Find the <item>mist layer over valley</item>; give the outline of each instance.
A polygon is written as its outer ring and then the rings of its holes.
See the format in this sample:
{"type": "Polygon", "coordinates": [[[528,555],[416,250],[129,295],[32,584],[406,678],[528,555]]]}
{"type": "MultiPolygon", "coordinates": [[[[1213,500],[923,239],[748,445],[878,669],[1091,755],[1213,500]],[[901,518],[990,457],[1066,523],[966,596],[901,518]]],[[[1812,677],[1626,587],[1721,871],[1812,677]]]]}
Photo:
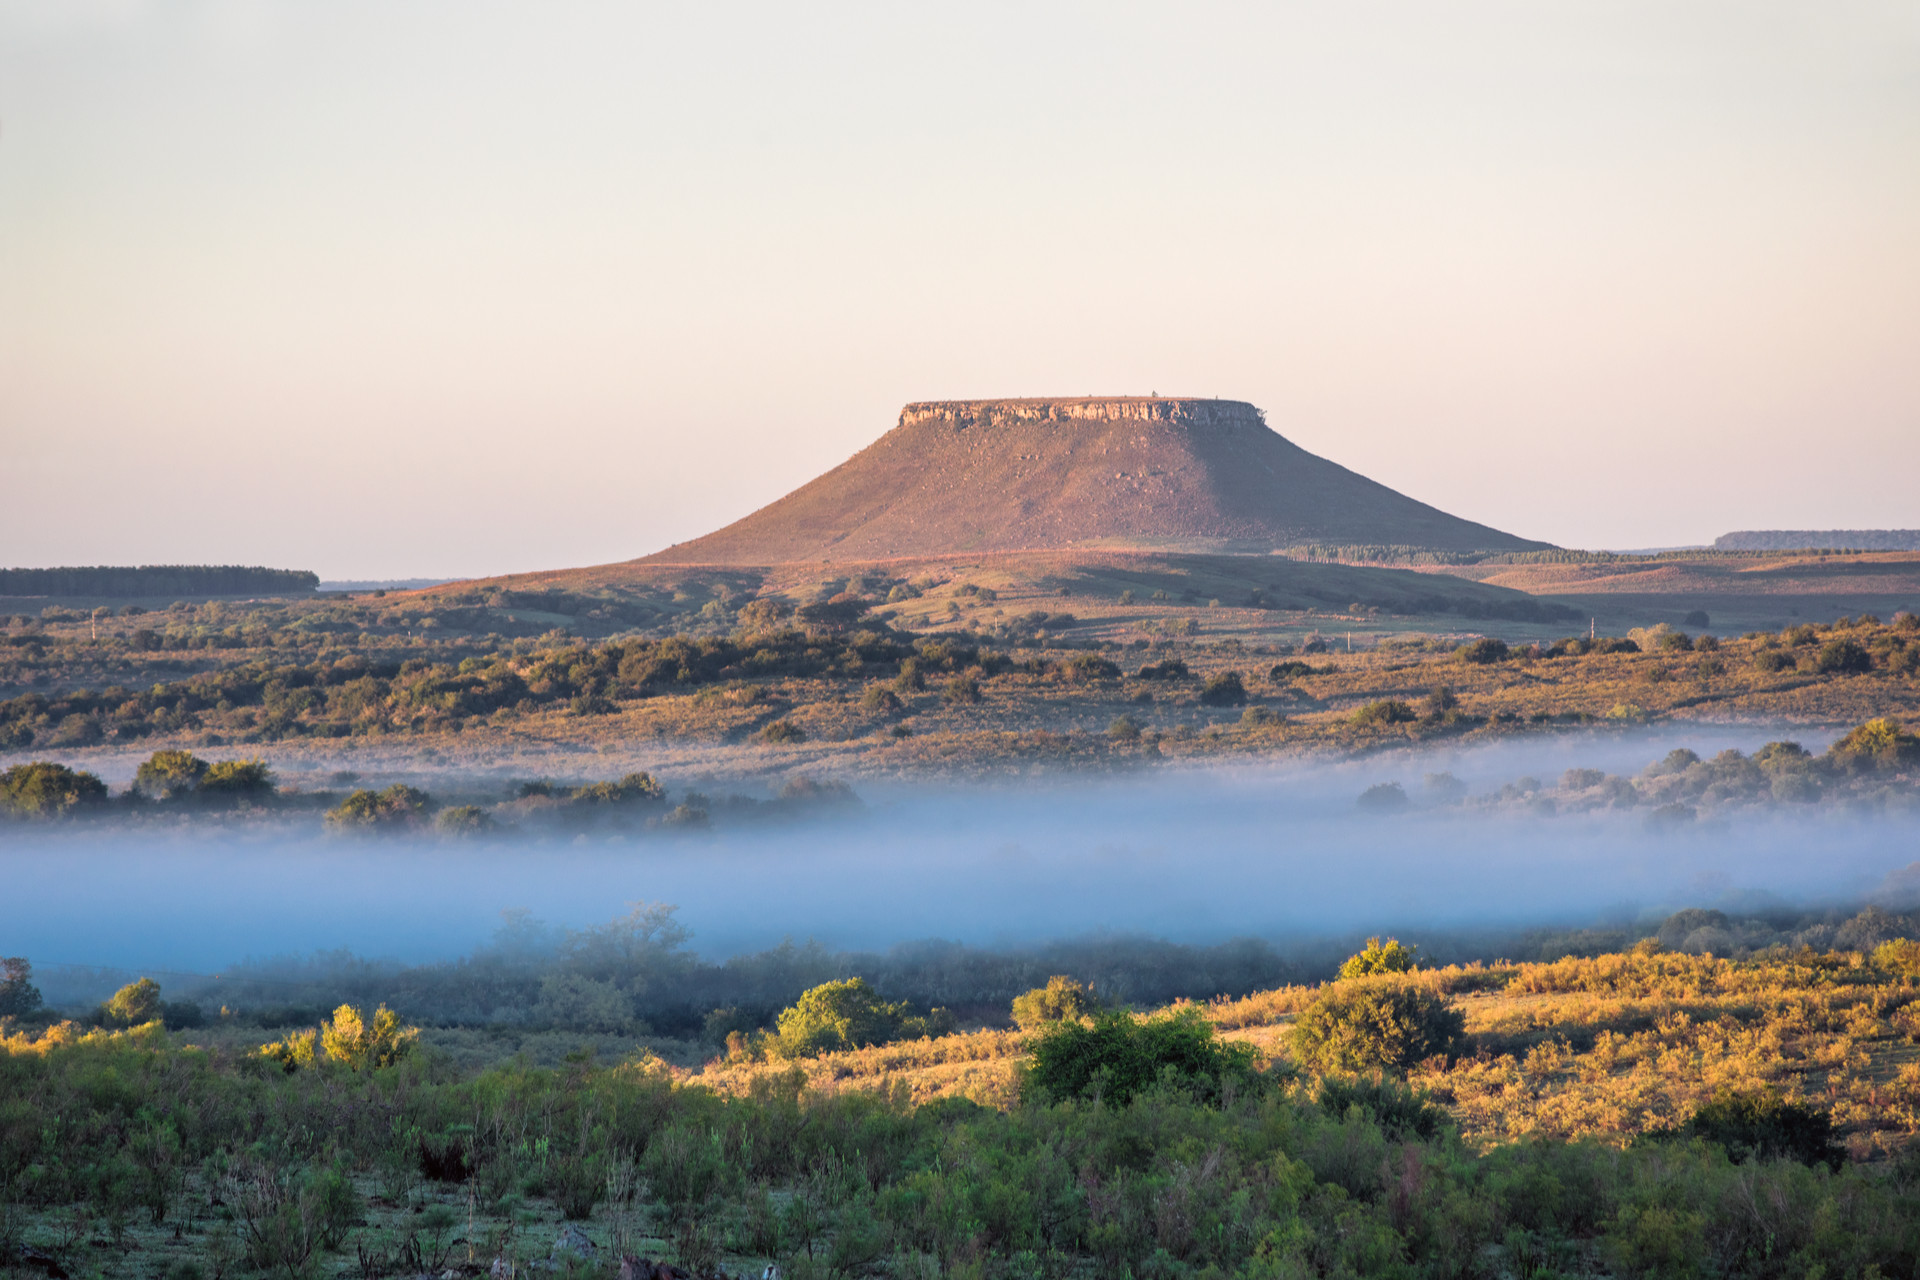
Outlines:
{"type": "Polygon", "coordinates": [[[635,900],[675,904],[699,954],[715,960],[801,938],[866,951],[933,937],[979,946],[1027,945],[1107,932],[1207,945],[1242,936],[1281,941],[1393,929],[1459,929],[1630,921],[1691,905],[1837,904],[1862,900],[1915,857],[1911,823],[1895,817],[1787,808],[1670,825],[1639,809],[1559,812],[1512,785],[1582,767],[1629,773],[1673,750],[1752,749],[1775,734],[1746,729],[1586,738],[1406,754],[1341,764],[1157,772],[988,786],[862,785],[862,807],[817,821],[685,833],[541,840],[506,835],[479,841],[211,832],[16,829],[0,847],[12,907],[9,945],[50,965],[90,965],[206,973],[242,960],[340,950],[412,963],[449,959],[487,943],[505,910],[521,909],[550,926],[582,928],[614,918],[635,900]],[[1371,813],[1355,799],[1384,782],[1400,782],[1410,804],[1399,813],[1371,813]]]}

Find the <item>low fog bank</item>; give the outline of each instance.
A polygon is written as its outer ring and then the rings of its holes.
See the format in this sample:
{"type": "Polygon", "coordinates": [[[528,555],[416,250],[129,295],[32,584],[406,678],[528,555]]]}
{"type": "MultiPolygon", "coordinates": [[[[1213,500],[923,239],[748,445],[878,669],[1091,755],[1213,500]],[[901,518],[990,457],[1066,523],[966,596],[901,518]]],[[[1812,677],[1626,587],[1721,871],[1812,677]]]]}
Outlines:
{"type": "Polygon", "coordinates": [[[451,958],[485,945],[504,910],[520,908],[556,927],[587,928],[639,901],[674,903],[698,953],[712,960],[764,949],[792,936],[867,952],[926,937],[1003,948],[1106,933],[1208,945],[1232,938],[1307,939],[1389,929],[1411,932],[1590,924],[1661,917],[1679,907],[1721,903],[1814,906],[1864,901],[1894,872],[1920,857],[1909,816],[1853,816],[1826,807],[1739,815],[1677,829],[1650,828],[1643,812],[1542,815],[1418,803],[1423,776],[1446,771],[1476,794],[1576,766],[1632,772],[1678,746],[1706,755],[1782,736],[1759,728],[1690,728],[1683,732],[1555,739],[1386,756],[1351,763],[1163,772],[1017,785],[863,785],[864,809],[846,819],[645,839],[422,841],[252,833],[10,831],[0,848],[9,906],[0,953],[29,955],[38,963],[209,973],[240,960],[338,950],[412,964],[451,958]],[[1380,816],[1358,809],[1356,796],[1380,781],[1401,781],[1417,803],[1408,813],[1380,816]]]}

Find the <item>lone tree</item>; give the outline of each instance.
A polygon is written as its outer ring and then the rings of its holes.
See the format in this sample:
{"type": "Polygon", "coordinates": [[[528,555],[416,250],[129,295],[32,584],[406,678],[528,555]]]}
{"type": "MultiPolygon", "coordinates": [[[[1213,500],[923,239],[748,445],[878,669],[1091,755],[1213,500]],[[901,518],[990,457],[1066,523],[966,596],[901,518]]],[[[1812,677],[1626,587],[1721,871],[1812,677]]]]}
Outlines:
{"type": "Polygon", "coordinates": [[[1415,956],[1418,947],[1403,944],[1394,938],[1388,938],[1384,944],[1376,935],[1367,939],[1366,947],[1343,963],[1338,973],[1341,979],[1410,972],[1417,968],[1415,956]]]}
{"type": "Polygon", "coordinates": [[[1361,983],[1338,983],[1328,986],[1300,1016],[1291,1035],[1295,1054],[1303,1064],[1321,1071],[1363,1072],[1380,1070],[1402,1075],[1427,1058],[1457,1052],[1464,1038],[1464,1014],[1430,991],[1375,978],[1361,983]]]}

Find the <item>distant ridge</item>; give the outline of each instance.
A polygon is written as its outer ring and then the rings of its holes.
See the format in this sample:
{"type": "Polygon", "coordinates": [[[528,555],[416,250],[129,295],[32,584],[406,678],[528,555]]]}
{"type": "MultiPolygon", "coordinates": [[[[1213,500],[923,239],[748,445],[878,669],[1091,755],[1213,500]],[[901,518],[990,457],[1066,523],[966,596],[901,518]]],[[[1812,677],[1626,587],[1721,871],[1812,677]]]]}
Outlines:
{"type": "Polygon", "coordinates": [[[1835,550],[1898,551],[1920,550],[1920,530],[1761,530],[1757,531],[1738,531],[1722,535],[1715,540],[1714,548],[1724,550],[1835,550]]]}
{"type": "Polygon", "coordinates": [[[1459,551],[1544,549],[1548,545],[1457,518],[1299,448],[1270,429],[1255,406],[1232,400],[1148,397],[1089,397],[922,402],[905,405],[894,428],[854,457],[770,505],[718,531],[642,559],[653,564],[760,565],[824,560],[866,561],[959,553],[1131,548],[1263,554],[1308,542],[1389,544],[1459,551]]]}

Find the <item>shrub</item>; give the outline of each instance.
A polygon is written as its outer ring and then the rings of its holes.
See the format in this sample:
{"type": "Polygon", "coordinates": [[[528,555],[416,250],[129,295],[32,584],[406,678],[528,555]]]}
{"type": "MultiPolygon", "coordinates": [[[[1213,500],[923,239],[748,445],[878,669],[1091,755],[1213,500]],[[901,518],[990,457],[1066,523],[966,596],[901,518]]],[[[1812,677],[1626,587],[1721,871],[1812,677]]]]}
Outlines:
{"type": "Polygon", "coordinates": [[[788,719],[780,719],[768,724],[758,735],[762,742],[770,744],[786,744],[804,742],[806,736],[797,724],[788,719]]]}
{"type": "Polygon", "coordinates": [[[1398,782],[1385,782],[1368,787],[1358,798],[1356,804],[1361,810],[1377,813],[1399,812],[1408,808],[1411,802],[1398,782]]]}
{"type": "Polygon", "coordinates": [[[1135,721],[1124,714],[1114,718],[1108,726],[1107,735],[1112,740],[1125,742],[1136,741],[1141,737],[1142,727],[1135,721]]]}
{"type": "Polygon", "coordinates": [[[1795,669],[1797,662],[1790,652],[1778,649],[1769,649],[1758,652],[1753,659],[1756,670],[1764,674],[1772,674],[1795,669]]]}
{"type": "Polygon", "coordinates": [[[377,1009],[370,1024],[356,1007],[343,1004],[337,1008],[330,1022],[321,1027],[320,1040],[328,1059],[354,1071],[374,1070],[390,1067],[407,1055],[418,1035],[417,1029],[402,1026],[397,1015],[383,1005],[377,1009]]]}
{"type": "Polygon", "coordinates": [[[1688,652],[1694,650],[1693,638],[1684,632],[1672,631],[1659,636],[1656,645],[1657,650],[1665,652],[1688,652]]]}
{"type": "Polygon", "coordinates": [[[1214,706],[1237,706],[1245,703],[1247,696],[1241,672],[1229,670],[1212,675],[1204,682],[1200,696],[1201,703],[1214,706]]]}
{"type": "Polygon", "coordinates": [[[941,1033],[951,1028],[951,1018],[944,1009],[935,1009],[927,1016],[914,1016],[905,1002],[886,1003],[862,978],[824,983],[805,992],[795,1004],[779,1014],[777,1036],[769,1048],[780,1057],[792,1058],[866,1047],[941,1033]]]}
{"type": "Polygon", "coordinates": [[[208,766],[198,786],[198,796],[206,801],[232,803],[269,798],[275,794],[274,774],[266,763],[258,758],[217,762],[208,766]]]}
{"type": "Polygon", "coordinates": [[[1383,699],[1366,704],[1352,713],[1349,721],[1357,727],[1374,727],[1415,722],[1420,718],[1414,708],[1406,702],[1396,699],[1383,699]]]}
{"type": "Polygon", "coordinates": [[[1014,1021],[1022,1030],[1031,1031],[1066,1020],[1077,1020],[1100,1009],[1100,1002],[1085,985],[1063,974],[1050,977],[1046,986],[1032,989],[1014,999],[1011,1010],[1014,1021]]]}
{"type": "Polygon", "coordinates": [[[1344,979],[1410,972],[1417,968],[1415,957],[1418,947],[1406,945],[1391,937],[1384,943],[1376,936],[1368,938],[1365,948],[1345,961],[1338,972],[1338,977],[1344,979]]]}
{"type": "Polygon", "coordinates": [[[897,712],[905,708],[902,699],[892,690],[882,685],[875,685],[868,688],[863,696],[861,703],[862,709],[869,713],[888,713],[897,712]]]}
{"type": "Polygon", "coordinates": [[[960,673],[953,676],[947,681],[943,691],[944,700],[950,704],[957,705],[978,703],[983,700],[977,679],[972,674],[960,673]]]}
{"type": "Polygon", "coordinates": [[[1459,700],[1450,686],[1441,685],[1431,688],[1426,700],[1425,714],[1428,719],[1437,721],[1445,719],[1451,712],[1458,710],[1459,700]]]}
{"type": "Polygon", "coordinates": [[[1851,731],[1829,749],[1829,756],[1837,763],[1854,772],[1872,769],[1889,770],[1920,762],[1920,738],[1905,731],[1897,721],[1883,717],[1865,722],[1851,731]]]}
{"type": "Polygon", "coordinates": [[[1221,1042],[1197,1007],[1143,1020],[1124,1012],[1103,1013],[1088,1023],[1075,1020],[1052,1023],[1032,1040],[1022,1092],[1039,1100],[1100,1099],[1112,1107],[1125,1107],[1142,1091],[1161,1082],[1210,1100],[1219,1099],[1231,1086],[1256,1084],[1255,1051],[1249,1045],[1221,1042]]]}
{"type": "Polygon", "coordinates": [[[0,774],[0,812],[37,819],[58,818],[103,804],[107,798],[107,787],[97,776],[51,762],[33,762],[12,767],[0,774]]]}
{"type": "Polygon", "coordinates": [[[1191,672],[1188,666],[1183,660],[1176,658],[1169,658],[1157,663],[1143,666],[1136,675],[1139,680],[1182,680],[1191,678],[1191,672]]]}
{"type": "Polygon", "coordinates": [[[1847,1158],[1844,1149],[1834,1143],[1832,1114],[1803,1104],[1786,1101],[1775,1092],[1722,1092],[1700,1107],[1685,1124],[1649,1132],[1647,1139],[1655,1141],[1697,1137],[1720,1145],[1735,1163],[1787,1158],[1808,1165],[1825,1164],[1836,1173],[1847,1158]]]}
{"type": "Polygon", "coordinates": [[[1607,777],[1605,771],[1589,768],[1571,768],[1564,772],[1561,781],[1561,789],[1567,791],[1575,791],[1586,790],[1603,784],[1607,777]]]}
{"type": "Polygon", "coordinates": [[[1465,663],[1485,665],[1496,663],[1507,659],[1510,653],[1509,647],[1504,641],[1494,637],[1484,637],[1461,646],[1455,652],[1455,657],[1465,663]]]}
{"type": "Polygon", "coordinates": [[[1274,665],[1269,669],[1268,678],[1272,683],[1280,683],[1296,677],[1307,676],[1323,673],[1321,669],[1304,662],[1296,660],[1288,660],[1274,665]]]}
{"type": "Polygon", "coordinates": [[[1871,654],[1862,646],[1852,639],[1836,639],[1823,646],[1815,657],[1814,670],[1821,674],[1858,674],[1870,671],[1873,665],[1871,654]]]}
{"type": "Polygon", "coordinates": [[[155,752],[138,767],[132,788],[142,796],[156,800],[171,800],[189,795],[197,789],[209,768],[208,764],[186,750],[163,750],[155,752]]]}
{"type": "Polygon", "coordinates": [[[1429,1057],[1457,1052],[1464,1037],[1464,1015],[1431,992],[1382,978],[1356,983],[1338,983],[1328,986],[1300,1015],[1291,1036],[1293,1050],[1302,1063],[1321,1071],[1367,1072],[1379,1070],[1402,1074],[1429,1057]]]}
{"type": "Polygon", "coordinates": [[[357,790],[338,806],[326,813],[326,822],[339,829],[398,830],[416,826],[424,820],[433,803],[427,793],[403,784],[395,784],[377,793],[369,789],[357,790]]]}
{"type": "Polygon", "coordinates": [[[636,772],[625,776],[617,782],[602,782],[590,784],[574,789],[567,799],[570,806],[620,805],[656,805],[666,800],[666,790],[646,772],[636,772]]]}
{"type": "Polygon", "coordinates": [[[102,1012],[107,1020],[122,1026],[142,1025],[160,1017],[160,985],[150,978],[145,977],[123,987],[102,1006],[102,1012]]]}

